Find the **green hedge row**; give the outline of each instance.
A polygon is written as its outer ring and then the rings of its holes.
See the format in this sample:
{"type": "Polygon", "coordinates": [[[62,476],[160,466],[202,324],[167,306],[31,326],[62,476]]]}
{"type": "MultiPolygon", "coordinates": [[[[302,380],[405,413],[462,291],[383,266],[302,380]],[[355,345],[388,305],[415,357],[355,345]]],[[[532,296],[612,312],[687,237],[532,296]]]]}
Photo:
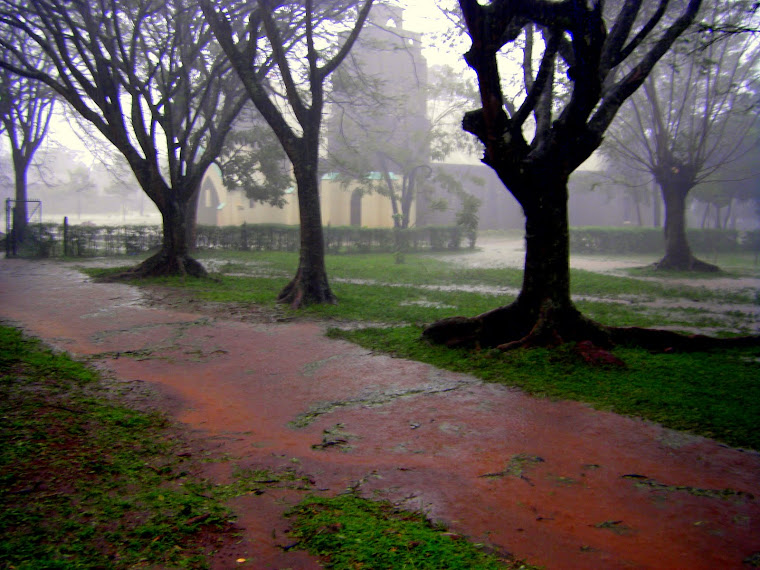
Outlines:
{"type": "MultiPolygon", "coordinates": [[[[432,226],[397,230],[390,228],[328,227],[324,228],[325,247],[328,253],[357,253],[430,250],[434,251],[455,250],[461,248],[462,236],[461,228],[455,226],[432,226]]],[[[259,224],[243,226],[198,226],[196,234],[196,243],[199,248],[218,249],[253,250],[297,251],[300,243],[300,234],[299,227],[274,224],[259,224]]]]}
{"type": "MultiPolygon", "coordinates": [[[[635,254],[662,253],[664,249],[664,239],[663,230],[659,228],[628,227],[624,228],[594,227],[578,227],[570,229],[570,247],[572,253],[587,254],[597,253],[614,254],[635,254]]],[[[687,238],[693,251],[700,253],[735,253],[745,251],[755,252],[760,251],[760,231],[740,232],[736,230],[702,229],[688,229],[687,238]]]]}

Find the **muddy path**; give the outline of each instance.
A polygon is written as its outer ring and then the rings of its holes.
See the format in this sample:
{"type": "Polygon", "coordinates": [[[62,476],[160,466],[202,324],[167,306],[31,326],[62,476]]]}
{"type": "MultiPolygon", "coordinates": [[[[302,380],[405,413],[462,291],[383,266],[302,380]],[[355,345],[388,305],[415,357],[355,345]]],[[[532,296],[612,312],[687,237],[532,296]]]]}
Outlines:
{"type": "MultiPolygon", "coordinates": [[[[281,323],[270,315],[231,316],[194,310],[189,302],[175,308],[151,305],[144,292],[129,285],[93,283],[68,265],[0,259],[0,319],[100,367],[135,400],[167,412],[183,429],[195,455],[215,459],[205,463],[206,475],[224,483],[239,468],[295,469],[311,480],[313,493],[336,494],[352,488],[369,498],[386,498],[408,508],[420,509],[477,542],[551,569],[687,568],[692,569],[741,568],[745,559],[760,551],[760,456],[633,418],[593,410],[581,403],[531,398],[517,391],[413,362],[373,354],[352,344],[325,338],[320,323],[301,322],[281,323]]],[[[214,559],[214,568],[319,568],[318,560],[294,549],[281,513],[303,497],[303,491],[282,488],[232,500],[243,536],[223,547],[214,559]]]]}

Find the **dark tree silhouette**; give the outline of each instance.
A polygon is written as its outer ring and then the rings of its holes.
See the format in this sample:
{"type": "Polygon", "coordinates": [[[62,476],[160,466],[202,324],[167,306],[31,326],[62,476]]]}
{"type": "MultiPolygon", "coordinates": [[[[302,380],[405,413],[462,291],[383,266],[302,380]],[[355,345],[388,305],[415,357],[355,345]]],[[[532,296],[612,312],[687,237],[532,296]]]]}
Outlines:
{"type": "Polygon", "coordinates": [[[712,272],[720,270],[717,266],[698,259],[692,253],[686,237],[686,201],[691,190],[701,184],[732,177],[732,172],[750,148],[752,128],[759,122],[754,99],[759,87],[755,69],[758,50],[756,41],[748,34],[723,35],[720,41],[713,41],[713,34],[704,31],[708,21],[711,28],[740,28],[745,12],[741,2],[716,5],[707,8],[694,32],[686,34],[654,69],[640,90],[633,95],[610,130],[605,144],[612,156],[652,176],[660,187],[665,207],[665,254],[656,265],[657,269],[712,272]]]}
{"type": "Polygon", "coordinates": [[[163,217],[163,249],[131,271],[130,276],[173,274],[205,276],[205,269],[189,255],[189,238],[193,229],[200,184],[207,169],[216,158],[233,123],[247,98],[225,55],[213,41],[213,36],[197,7],[175,0],[156,2],[65,0],[0,0],[0,68],[45,84],[102,134],[124,156],[142,189],[157,206],[163,217]],[[55,70],[50,73],[36,64],[40,55],[55,70]],[[17,43],[17,37],[25,37],[32,50],[17,43]]]}
{"type": "Polygon", "coordinates": [[[477,0],[458,1],[472,44],[464,59],[477,74],[482,107],[465,115],[462,128],[473,134],[486,146],[482,161],[493,169],[523,208],[526,218],[526,257],[522,290],[514,303],[471,318],[456,317],[436,322],[424,331],[425,338],[450,345],[476,344],[504,349],[576,341],[608,346],[621,339],[649,346],[703,346],[703,341],[668,332],[605,327],[581,315],[570,298],[567,177],[600,145],[603,136],[623,102],[639,88],[659,60],[695,19],[701,0],[678,3],[628,0],[606,4],[602,1],[495,0],[484,4],[477,0]],[[508,49],[518,41],[524,50],[523,67],[524,91],[520,97],[506,98],[498,59],[500,51],[508,49]],[[544,53],[538,58],[532,51],[542,43],[544,53]]]}
{"type": "MultiPolygon", "coordinates": [[[[24,241],[28,215],[27,207],[28,171],[36,153],[46,136],[55,105],[55,94],[43,83],[16,75],[7,70],[0,69],[0,130],[5,132],[9,140],[14,172],[15,200],[12,224],[15,244],[20,244],[24,241]]],[[[37,66],[45,65],[41,59],[37,57],[37,66]]],[[[23,43],[25,38],[16,38],[23,43]]]]}
{"type": "Polygon", "coordinates": [[[288,2],[264,0],[254,3],[243,2],[220,11],[211,0],[201,0],[200,5],[218,40],[246,88],[249,97],[274,132],[292,164],[297,187],[301,231],[299,264],[296,275],[278,296],[278,301],[296,308],[308,304],[335,303],[336,299],[329,286],[324,261],[324,244],[319,196],[319,180],[318,163],[326,81],[346,57],[357,38],[372,5],[372,0],[357,1],[315,2],[311,0],[288,2]],[[276,81],[270,81],[262,66],[273,62],[276,81]]]}

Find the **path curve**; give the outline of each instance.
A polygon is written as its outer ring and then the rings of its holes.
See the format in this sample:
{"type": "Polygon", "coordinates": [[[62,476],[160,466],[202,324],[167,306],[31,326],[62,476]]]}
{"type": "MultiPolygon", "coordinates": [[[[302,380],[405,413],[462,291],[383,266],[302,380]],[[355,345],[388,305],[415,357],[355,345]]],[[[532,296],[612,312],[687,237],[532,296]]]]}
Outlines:
{"type": "MultiPolygon", "coordinates": [[[[125,284],[95,284],[64,263],[0,260],[0,317],[56,347],[93,360],[126,385],[139,380],[161,394],[160,405],[207,448],[234,458],[235,466],[276,469],[290,464],[311,477],[317,490],[328,495],[356,486],[367,497],[379,496],[428,513],[469,538],[551,569],[701,569],[742,568],[744,559],[760,551],[760,455],[663,428],[652,423],[593,410],[581,403],[532,398],[520,392],[422,364],[373,354],[350,343],[327,339],[318,323],[254,324],[147,306],[139,289],[125,284]],[[318,446],[334,438],[336,445],[318,446]]],[[[214,568],[318,568],[318,561],[304,553],[278,548],[289,543],[281,513],[303,495],[276,489],[259,496],[247,495],[232,501],[245,535],[240,543],[224,548],[214,560],[214,568]],[[247,558],[247,565],[236,564],[236,558],[247,558]]],[[[211,476],[228,477],[222,464],[209,466],[211,476]]]]}

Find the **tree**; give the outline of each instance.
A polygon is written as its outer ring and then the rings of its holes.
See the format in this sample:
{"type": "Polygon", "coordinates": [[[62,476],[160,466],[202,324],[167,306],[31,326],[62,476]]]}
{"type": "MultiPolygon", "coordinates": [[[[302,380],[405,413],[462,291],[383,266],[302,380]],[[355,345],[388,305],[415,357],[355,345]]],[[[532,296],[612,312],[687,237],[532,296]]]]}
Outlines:
{"type": "MultiPolygon", "coordinates": [[[[28,171],[36,153],[46,136],[55,105],[55,94],[43,83],[13,74],[8,70],[0,69],[0,123],[9,140],[14,173],[15,201],[13,212],[13,238],[17,244],[23,243],[28,215],[26,200],[28,199],[28,171]]],[[[36,58],[36,65],[43,66],[42,58],[36,58]]],[[[20,42],[26,41],[21,37],[20,42]]]]}
{"type": "Polygon", "coordinates": [[[456,317],[437,322],[424,329],[425,338],[450,345],[477,344],[505,350],[521,346],[548,345],[571,341],[588,341],[603,347],[623,338],[654,346],[682,346],[681,337],[670,332],[607,328],[581,315],[570,299],[567,177],[600,145],[603,136],[623,102],[639,88],[657,62],[695,19],[701,0],[690,0],[688,4],[626,0],[618,3],[597,1],[494,0],[485,4],[477,0],[458,1],[472,44],[464,59],[477,74],[482,108],[464,114],[463,128],[478,138],[485,147],[483,162],[491,167],[522,207],[526,218],[526,255],[523,285],[515,302],[472,318],[456,317]],[[500,78],[499,53],[519,41],[523,49],[523,94],[509,97],[500,78]],[[537,58],[532,51],[540,42],[544,52],[537,58]],[[525,133],[533,135],[529,143],[525,133]]]}
{"type": "Polygon", "coordinates": [[[325,97],[325,82],[345,58],[355,42],[372,6],[372,0],[357,1],[315,2],[311,0],[288,2],[261,0],[253,4],[245,2],[219,12],[211,0],[201,0],[200,5],[217,39],[246,88],[249,97],[274,132],[292,165],[297,188],[300,220],[300,242],[299,265],[295,276],[278,296],[278,301],[296,308],[307,304],[335,303],[336,299],[329,286],[324,261],[324,245],[319,196],[319,154],[321,127],[325,97]],[[263,62],[274,63],[278,83],[268,82],[263,62]],[[239,29],[238,22],[245,22],[245,29],[239,29]]]}
{"type": "Polygon", "coordinates": [[[715,183],[723,177],[731,178],[739,160],[747,153],[749,145],[748,136],[759,118],[750,94],[758,92],[756,72],[757,42],[748,34],[725,35],[720,41],[713,41],[712,34],[703,31],[708,21],[712,27],[740,27],[744,11],[741,5],[723,3],[709,8],[695,32],[684,36],[652,72],[644,83],[643,88],[632,96],[606,139],[610,154],[651,175],[659,185],[665,206],[665,255],[654,265],[657,269],[691,271],[718,271],[719,267],[698,259],[692,253],[686,237],[686,201],[691,190],[701,184],[715,183]]]}
{"type": "Polygon", "coordinates": [[[0,67],[48,86],[113,144],[125,158],[142,189],[157,206],[163,217],[163,249],[128,273],[132,276],[171,274],[206,275],[202,266],[188,255],[200,185],[206,171],[221,150],[224,140],[246,99],[244,90],[197,8],[176,0],[157,2],[136,2],[129,0],[104,0],[95,4],[86,0],[40,0],[30,3],[19,0],[0,0],[0,67]],[[50,73],[34,64],[40,55],[56,70],[50,73]],[[35,49],[22,49],[12,38],[22,35],[35,49]]]}
{"type": "Polygon", "coordinates": [[[330,168],[339,172],[349,186],[356,185],[359,192],[380,194],[390,199],[394,226],[401,229],[409,228],[412,205],[421,194],[431,195],[434,183],[464,201],[468,195],[460,179],[448,176],[445,169],[433,163],[443,161],[456,151],[474,152],[474,144],[461,136],[465,134],[451,124],[455,114],[475,100],[476,90],[467,78],[458,77],[450,67],[433,68],[430,73],[414,53],[407,53],[405,32],[394,29],[385,32],[399,41],[402,47],[380,43],[375,47],[364,47],[361,61],[352,56],[352,64],[341,69],[335,82],[340,98],[333,96],[333,111],[330,122],[332,136],[328,142],[328,161],[330,168]],[[377,58],[372,55],[394,48],[400,62],[379,71],[393,77],[384,77],[367,70],[377,58]],[[405,75],[401,70],[403,61],[408,69],[405,75]]]}
{"type": "Polygon", "coordinates": [[[229,189],[242,189],[249,199],[279,207],[285,206],[285,191],[293,185],[286,155],[274,134],[254,107],[247,106],[236,123],[235,130],[228,135],[217,162],[220,168],[224,185],[229,189]]]}

